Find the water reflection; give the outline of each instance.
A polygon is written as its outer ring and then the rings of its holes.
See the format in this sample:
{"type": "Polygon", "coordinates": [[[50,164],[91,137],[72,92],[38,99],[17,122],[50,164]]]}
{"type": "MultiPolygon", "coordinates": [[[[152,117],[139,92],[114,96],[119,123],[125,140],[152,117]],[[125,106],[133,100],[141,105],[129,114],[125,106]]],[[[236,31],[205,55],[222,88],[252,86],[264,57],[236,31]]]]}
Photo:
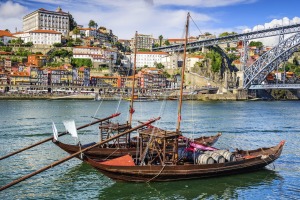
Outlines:
{"type": "MultiPolygon", "coordinates": [[[[194,180],[162,183],[133,183],[117,182],[110,187],[104,189],[102,193],[99,195],[99,199],[170,199],[238,199],[242,190],[245,196],[245,191],[263,187],[270,187],[274,181],[284,179],[275,172],[270,170],[265,169],[260,171],[247,174],[235,175],[226,177],[222,177],[198,180],[194,180]]],[[[265,195],[264,192],[256,194],[256,197],[260,196],[262,199],[265,195]]]]}

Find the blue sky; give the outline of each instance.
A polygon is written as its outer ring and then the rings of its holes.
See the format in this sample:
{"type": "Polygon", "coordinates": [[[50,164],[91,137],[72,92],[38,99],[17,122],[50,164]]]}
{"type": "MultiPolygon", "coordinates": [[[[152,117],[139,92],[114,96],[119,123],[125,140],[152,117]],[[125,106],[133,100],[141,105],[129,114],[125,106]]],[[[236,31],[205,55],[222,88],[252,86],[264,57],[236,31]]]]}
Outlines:
{"type": "Polygon", "coordinates": [[[53,11],[59,6],[66,12],[70,12],[77,23],[86,26],[91,18],[97,22],[99,26],[104,26],[110,30],[121,39],[131,39],[136,31],[143,34],[152,34],[156,39],[160,34],[165,38],[183,38],[184,26],[187,12],[190,12],[193,20],[190,27],[191,31],[190,35],[195,36],[205,32],[217,34],[227,31],[241,32],[246,29],[250,29],[257,28],[257,24],[261,27],[267,23],[266,26],[270,26],[275,23],[300,23],[299,12],[300,0],[288,0],[284,1],[274,0],[58,0],[0,0],[0,29],[8,29],[14,33],[16,27],[18,31],[22,30],[22,17],[40,8],[42,8],[53,11]]]}

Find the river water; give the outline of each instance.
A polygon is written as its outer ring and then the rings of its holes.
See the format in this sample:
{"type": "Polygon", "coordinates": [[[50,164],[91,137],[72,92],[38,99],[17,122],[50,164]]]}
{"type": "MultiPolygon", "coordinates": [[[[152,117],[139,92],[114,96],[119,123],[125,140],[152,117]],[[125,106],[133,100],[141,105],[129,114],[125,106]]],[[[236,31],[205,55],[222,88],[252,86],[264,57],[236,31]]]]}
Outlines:
{"type": "MultiPolygon", "coordinates": [[[[184,181],[161,183],[134,183],[116,182],[106,177],[86,164],[75,158],[39,174],[0,192],[0,199],[300,199],[300,153],[299,149],[300,139],[300,105],[298,101],[256,101],[212,102],[184,101],[183,108],[181,129],[185,136],[196,137],[203,135],[212,135],[222,131],[222,136],[214,146],[218,148],[239,149],[254,149],[260,147],[274,146],[282,140],[287,140],[281,156],[278,160],[261,171],[245,174],[199,180],[184,181]]],[[[11,100],[0,101],[0,157],[46,138],[52,136],[52,121],[55,123],[59,132],[64,131],[62,120],[74,119],[78,127],[95,120],[91,117],[102,118],[117,112],[123,113],[113,121],[123,123],[128,117],[129,102],[125,101],[96,101],[58,100],[54,101],[40,100],[11,100]]],[[[0,161],[0,187],[18,178],[41,168],[68,155],[53,144],[48,142],[21,153],[0,161]]],[[[175,130],[177,114],[177,101],[157,101],[155,102],[135,102],[134,125],[138,120],[145,121],[151,118],[161,116],[161,120],[154,125],[171,130],[175,130]]],[[[93,141],[98,141],[98,130],[97,125],[78,132],[82,143],[93,141]]],[[[64,142],[75,144],[74,140],[69,134],[58,139],[64,142]]]]}

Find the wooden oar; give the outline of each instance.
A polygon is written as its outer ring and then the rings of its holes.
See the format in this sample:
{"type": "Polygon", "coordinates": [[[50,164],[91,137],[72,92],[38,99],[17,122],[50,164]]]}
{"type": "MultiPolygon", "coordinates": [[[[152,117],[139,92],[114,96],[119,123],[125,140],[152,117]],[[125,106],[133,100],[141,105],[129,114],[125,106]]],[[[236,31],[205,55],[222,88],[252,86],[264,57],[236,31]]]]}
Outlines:
{"type": "MultiPolygon", "coordinates": [[[[7,158],[11,156],[19,153],[23,151],[27,150],[31,148],[39,145],[48,141],[52,140],[53,139],[53,135],[52,137],[50,137],[34,144],[24,148],[11,153],[0,158],[0,160],[7,158]]],[[[95,124],[100,122],[105,121],[112,118],[119,116],[122,113],[115,113],[108,117],[101,119],[99,119],[95,121],[88,124],[86,124],[77,128],[77,130],[79,130],[95,124]]],[[[66,132],[61,133],[57,136],[62,136],[68,133],[67,130],[66,132]]]]}
{"type": "Polygon", "coordinates": [[[152,123],[160,119],[160,117],[158,117],[158,118],[150,120],[149,121],[142,124],[126,131],[112,137],[108,139],[93,145],[86,148],[62,159],[40,169],[34,172],[24,176],[16,180],[15,180],[8,184],[0,188],[0,191],[4,190],[20,182],[29,178],[46,170],[62,163],[69,160],[74,157],[97,146],[100,145],[104,144],[112,140],[116,139],[121,136],[129,133],[142,127],[152,123]]]}

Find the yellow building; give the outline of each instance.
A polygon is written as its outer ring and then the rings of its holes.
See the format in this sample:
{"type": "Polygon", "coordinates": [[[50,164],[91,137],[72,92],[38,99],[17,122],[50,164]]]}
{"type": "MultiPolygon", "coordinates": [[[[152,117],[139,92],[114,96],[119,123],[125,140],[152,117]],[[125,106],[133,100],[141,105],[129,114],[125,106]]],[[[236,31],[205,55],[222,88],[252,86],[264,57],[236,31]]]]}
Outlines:
{"type": "Polygon", "coordinates": [[[30,85],[30,77],[29,73],[25,72],[15,72],[10,75],[11,85],[30,85]]]}

